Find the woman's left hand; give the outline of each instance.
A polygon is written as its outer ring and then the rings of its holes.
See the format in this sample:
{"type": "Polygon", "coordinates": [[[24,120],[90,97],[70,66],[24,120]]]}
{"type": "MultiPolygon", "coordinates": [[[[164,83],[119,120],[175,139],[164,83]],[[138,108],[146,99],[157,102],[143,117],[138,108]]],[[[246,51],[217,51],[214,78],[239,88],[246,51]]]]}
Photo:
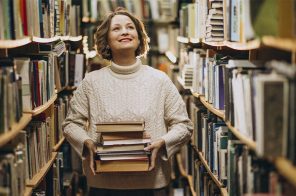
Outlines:
{"type": "Polygon", "coordinates": [[[158,139],[160,140],[157,140],[151,143],[152,144],[144,148],[145,151],[151,151],[151,163],[149,169],[150,172],[155,166],[155,162],[158,152],[163,145],[165,145],[165,141],[162,139],[158,139]]]}

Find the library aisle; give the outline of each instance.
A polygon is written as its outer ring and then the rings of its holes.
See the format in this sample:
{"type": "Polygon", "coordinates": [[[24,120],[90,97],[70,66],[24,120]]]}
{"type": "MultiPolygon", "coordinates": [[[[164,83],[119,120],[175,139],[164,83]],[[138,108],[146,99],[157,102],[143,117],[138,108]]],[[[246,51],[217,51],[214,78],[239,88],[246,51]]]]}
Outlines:
{"type": "MultiPolygon", "coordinates": [[[[172,178],[169,188],[170,196],[250,196],[263,195],[270,196],[295,196],[296,188],[296,17],[296,0],[122,0],[51,0],[47,1],[21,0],[0,1],[0,195],[14,196],[23,195],[88,195],[88,184],[82,170],[81,159],[63,135],[62,124],[66,117],[72,96],[86,74],[109,65],[110,62],[97,55],[95,48],[94,33],[105,15],[119,7],[124,7],[143,21],[150,40],[150,49],[146,58],[141,59],[143,63],[166,73],[174,83],[182,97],[194,128],[191,140],[171,158],[172,178]]],[[[143,137],[144,127],[136,133],[128,133],[133,138],[143,137]]],[[[140,169],[150,165],[146,153],[140,169]]],[[[118,133],[104,134],[104,139],[110,137],[124,137],[118,133]]],[[[144,147],[139,145],[131,147],[131,150],[144,147]]]]}

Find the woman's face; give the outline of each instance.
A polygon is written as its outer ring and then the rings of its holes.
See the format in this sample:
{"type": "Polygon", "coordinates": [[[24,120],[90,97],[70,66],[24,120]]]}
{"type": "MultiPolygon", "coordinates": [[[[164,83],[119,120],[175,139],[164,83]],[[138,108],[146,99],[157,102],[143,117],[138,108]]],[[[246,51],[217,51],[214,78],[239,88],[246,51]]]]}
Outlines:
{"type": "Polygon", "coordinates": [[[112,52],[112,54],[114,54],[123,50],[131,50],[135,52],[139,45],[139,40],[137,31],[135,25],[131,19],[128,16],[124,15],[116,15],[112,18],[111,22],[110,27],[108,34],[108,42],[112,52]]]}

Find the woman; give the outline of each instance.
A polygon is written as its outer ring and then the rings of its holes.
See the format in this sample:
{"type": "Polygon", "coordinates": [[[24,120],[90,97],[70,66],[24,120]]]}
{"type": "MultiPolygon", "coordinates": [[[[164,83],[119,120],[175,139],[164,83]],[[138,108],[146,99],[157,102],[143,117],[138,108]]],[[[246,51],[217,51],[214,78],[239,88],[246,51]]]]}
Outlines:
{"type": "Polygon", "coordinates": [[[97,29],[96,35],[96,43],[97,51],[102,57],[111,61],[111,65],[90,73],[86,75],[80,86],[77,88],[71,101],[68,115],[63,125],[64,135],[78,153],[84,158],[83,165],[90,191],[90,195],[165,195],[164,188],[170,183],[170,171],[169,158],[184,144],[190,139],[192,131],[192,124],[187,115],[185,105],[181,97],[176,88],[169,78],[162,72],[141,63],[139,56],[145,56],[149,48],[148,43],[149,39],[144,28],[143,23],[134,16],[121,8],[110,14],[97,29]],[[144,150],[151,151],[151,162],[149,171],[145,172],[113,173],[101,173],[95,174],[94,169],[94,155],[96,139],[98,137],[95,124],[102,122],[125,121],[138,120],[145,119],[145,130],[151,137],[153,143],[144,150]],[[86,132],[85,125],[88,120],[89,127],[86,132]]]}

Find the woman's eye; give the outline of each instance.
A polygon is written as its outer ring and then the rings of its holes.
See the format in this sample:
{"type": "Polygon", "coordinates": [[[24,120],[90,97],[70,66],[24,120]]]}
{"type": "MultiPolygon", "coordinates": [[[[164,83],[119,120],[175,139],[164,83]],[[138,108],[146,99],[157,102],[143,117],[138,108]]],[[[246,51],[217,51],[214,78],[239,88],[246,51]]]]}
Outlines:
{"type": "Polygon", "coordinates": [[[133,26],[129,26],[128,29],[134,29],[134,27],[133,26]]]}
{"type": "Polygon", "coordinates": [[[113,27],[113,31],[118,31],[119,29],[119,27],[115,27],[114,29],[113,27]]]}

